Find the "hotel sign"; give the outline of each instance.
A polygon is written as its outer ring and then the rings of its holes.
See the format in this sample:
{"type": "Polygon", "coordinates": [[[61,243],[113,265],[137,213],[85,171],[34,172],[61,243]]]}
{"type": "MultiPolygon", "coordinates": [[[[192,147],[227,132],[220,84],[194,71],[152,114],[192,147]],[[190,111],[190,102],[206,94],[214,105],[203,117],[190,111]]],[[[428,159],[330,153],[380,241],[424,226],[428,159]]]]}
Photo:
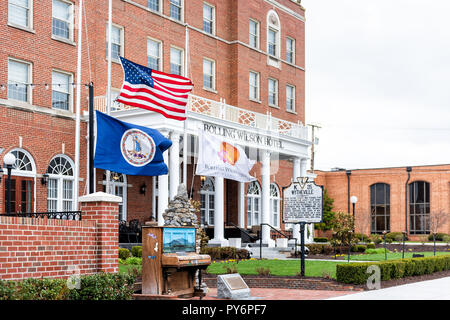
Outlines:
{"type": "Polygon", "coordinates": [[[213,124],[208,123],[204,123],[203,126],[204,131],[211,134],[231,139],[234,141],[241,141],[245,143],[251,143],[272,148],[283,149],[283,145],[281,140],[277,139],[277,137],[273,137],[250,132],[233,128],[227,128],[223,127],[213,124]]]}
{"type": "Polygon", "coordinates": [[[323,186],[318,186],[313,182],[308,182],[303,189],[298,183],[293,183],[289,186],[283,189],[283,202],[284,206],[283,215],[283,223],[317,223],[322,222],[323,212],[323,186]]]}

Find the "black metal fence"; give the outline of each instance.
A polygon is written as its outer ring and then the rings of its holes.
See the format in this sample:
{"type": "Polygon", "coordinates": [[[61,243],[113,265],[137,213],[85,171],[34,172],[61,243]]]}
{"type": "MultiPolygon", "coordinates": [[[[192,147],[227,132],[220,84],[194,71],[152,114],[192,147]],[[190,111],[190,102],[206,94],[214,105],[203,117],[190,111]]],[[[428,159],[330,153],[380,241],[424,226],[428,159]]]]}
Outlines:
{"type": "Polygon", "coordinates": [[[81,211],[65,211],[63,212],[34,212],[28,213],[20,212],[7,214],[2,214],[2,216],[20,217],[33,218],[44,218],[51,219],[68,220],[81,221],[82,217],[81,211]]]}

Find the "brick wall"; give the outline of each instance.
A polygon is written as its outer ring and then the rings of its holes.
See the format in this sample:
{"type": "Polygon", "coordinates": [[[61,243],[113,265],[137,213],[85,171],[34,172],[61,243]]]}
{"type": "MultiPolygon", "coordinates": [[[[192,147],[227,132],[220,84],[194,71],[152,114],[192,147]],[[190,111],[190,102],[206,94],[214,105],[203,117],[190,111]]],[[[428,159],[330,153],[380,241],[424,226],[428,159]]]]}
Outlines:
{"type": "Polygon", "coordinates": [[[17,280],[15,279],[48,277],[55,278],[65,278],[75,273],[84,274],[91,274],[99,272],[118,272],[118,224],[117,220],[118,208],[117,202],[105,201],[89,201],[81,204],[82,216],[82,221],[70,221],[41,218],[37,219],[33,218],[7,217],[0,215],[0,279],[17,280]]]}

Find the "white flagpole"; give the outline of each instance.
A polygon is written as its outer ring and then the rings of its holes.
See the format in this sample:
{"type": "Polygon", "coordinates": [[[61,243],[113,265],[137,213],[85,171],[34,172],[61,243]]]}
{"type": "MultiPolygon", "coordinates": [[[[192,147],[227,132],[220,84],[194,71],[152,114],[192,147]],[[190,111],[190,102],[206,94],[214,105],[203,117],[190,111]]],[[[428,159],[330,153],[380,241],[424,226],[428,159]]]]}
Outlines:
{"type": "MultiPolygon", "coordinates": [[[[111,70],[112,48],[112,0],[109,0],[108,13],[108,56],[107,61],[108,59],[107,74],[107,115],[110,115],[111,111],[111,70]]],[[[112,193],[111,191],[110,180],[110,171],[106,169],[106,192],[108,193],[112,193]]]]}
{"type": "Polygon", "coordinates": [[[80,119],[81,97],[81,69],[82,47],[82,16],[83,0],[80,0],[79,4],[78,27],[78,33],[77,56],[77,70],[76,93],[76,121],[75,128],[76,126],[75,135],[75,169],[74,192],[75,210],[78,210],[79,186],[79,174],[80,152],[80,119]]]}
{"type": "MultiPolygon", "coordinates": [[[[188,145],[187,140],[188,136],[187,133],[187,120],[188,106],[187,104],[186,106],[186,119],[184,122],[183,143],[183,183],[187,188],[187,156],[188,150],[187,152],[188,145]]],[[[188,77],[188,67],[189,61],[188,57],[189,45],[189,33],[187,25],[185,28],[185,76],[188,77]]],[[[189,98],[188,100],[188,104],[189,104],[189,98]]]]}

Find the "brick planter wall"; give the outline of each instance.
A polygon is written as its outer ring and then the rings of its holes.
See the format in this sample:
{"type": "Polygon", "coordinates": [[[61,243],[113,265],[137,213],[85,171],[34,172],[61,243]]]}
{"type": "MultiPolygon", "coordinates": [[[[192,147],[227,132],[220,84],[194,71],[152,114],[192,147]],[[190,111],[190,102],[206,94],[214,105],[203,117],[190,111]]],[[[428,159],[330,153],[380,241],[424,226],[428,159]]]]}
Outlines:
{"type": "Polygon", "coordinates": [[[0,279],[17,280],[27,278],[49,277],[54,278],[65,278],[77,273],[82,274],[91,274],[99,272],[118,272],[118,202],[121,198],[99,193],[80,197],[80,208],[82,212],[82,221],[57,220],[44,218],[28,218],[0,216],[0,279]]]}

